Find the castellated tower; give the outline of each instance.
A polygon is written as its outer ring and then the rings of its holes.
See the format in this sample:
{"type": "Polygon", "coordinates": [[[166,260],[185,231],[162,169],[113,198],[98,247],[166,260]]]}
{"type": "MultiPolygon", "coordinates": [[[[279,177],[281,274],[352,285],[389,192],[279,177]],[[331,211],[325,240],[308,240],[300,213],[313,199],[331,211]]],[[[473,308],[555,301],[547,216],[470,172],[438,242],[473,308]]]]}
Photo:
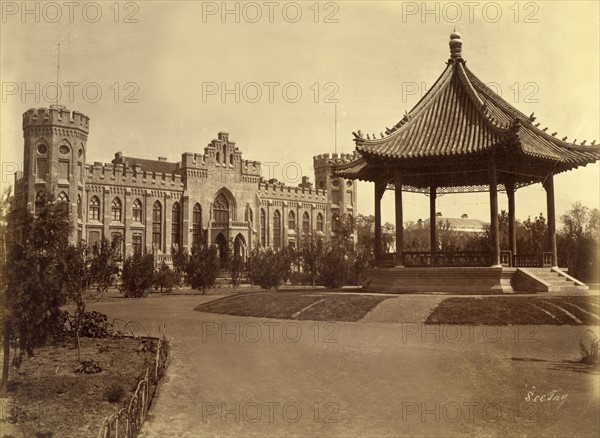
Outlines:
{"type": "MultiPolygon", "coordinates": [[[[343,217],[345,219],[351,221],[353,228],[357,214],[357,193],[356,182],[349,179],[332,177],[332,165],[340,163],[346,163],[354,161],[355,157],[351,154],[324,154],[318,155],[313,157],[313,163],[317,188],[326,190],[329,207],[327,222],[329,224],[327,234],[329,237],[334,230],[336,220],[343,217]]],[[[355,231],[352,237],[355,244],[357,240],[357,235],[355,231]]]]}
{"type": "Polygon", "coordinates": [[[30,109],[23,114],[24,159],[23,172],[16,175],[15,188],[15,197],[23,202],[29,211],[34,213],[41,208],[49,201],[64,202],[67,206],[74,225],[71,241],[78,241],[84,234],[85,201],[84,203],[86,146],[89,130],[89,118],[82,113],[71,111],[60,105],[51,105],[50,108],[30,109]]]}

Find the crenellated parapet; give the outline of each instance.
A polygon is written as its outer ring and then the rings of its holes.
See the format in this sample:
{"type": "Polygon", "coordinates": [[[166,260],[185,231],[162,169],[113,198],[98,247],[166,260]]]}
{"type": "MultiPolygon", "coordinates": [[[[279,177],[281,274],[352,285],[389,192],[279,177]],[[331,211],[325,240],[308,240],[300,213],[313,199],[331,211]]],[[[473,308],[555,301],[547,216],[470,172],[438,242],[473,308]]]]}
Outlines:
{"type": "Polygon", "coordinates": [[[283,184],[273,180],[267,181],[263,180],[258,183],[258,196],[268,198],[274,198],[288,200],[311,202],[326,202],[326,191],[314,188],[302,187],[294,187],[283,184]]]}
{"type": "Polygon", "coordinates": [[[89,117],[77,111],[71,111],[60,105],[51,105],[50,108],[34,108],[30,109],[23,114],[22,125],[24,137],[32,130],[42,131],[51,129],[56,130],[63,129],[65,133],[76,131],[86,139],[89,132],[89,117]]]}
{"type": "Polygon", "coordinates": [[[141,166],[136,165],[126,168],[123,164],[117,163],[118,164],[96,162],[95,163],[86,165],[86,183],[91,184],[111,184],[138,187],[156,188],[161,186],[182,189],[184,185],[180,174],[174,173],[163,173],[147,171],[142,170],[141,166]]]}
{"type": "Polygon", "coordinates": [[[332,154],[326,153],[324,154],[320,154],[313,157],[313,162],[315,169],[320,168],[324,168],[332,165],[337,164],[349,163],[353,161],[357,158],[354,153],[339,153],[341,154],[334,153],[332,154]]]}

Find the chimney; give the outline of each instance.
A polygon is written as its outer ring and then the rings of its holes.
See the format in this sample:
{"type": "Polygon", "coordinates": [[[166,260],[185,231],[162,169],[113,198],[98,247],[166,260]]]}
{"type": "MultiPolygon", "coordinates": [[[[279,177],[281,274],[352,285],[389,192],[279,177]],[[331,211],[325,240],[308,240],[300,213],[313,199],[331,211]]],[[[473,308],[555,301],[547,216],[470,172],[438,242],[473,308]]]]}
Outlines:
{"type": "Polygon", "coordinates": [[[461,215],[461,218],[466,219],[468,218],[468,214],[465,213],[461,215]]]}
{"type": "Polygon", "coordinates": [[[442,213],[441,212],[437,212],[436,215],[438,217],[442,217],[442,213]]]}
{"type": "Polygon", "coordinates": [[[159,156],[158,159],[158,161],[165,162],[167,161],[167,158],[165,157],[159,156]]]}

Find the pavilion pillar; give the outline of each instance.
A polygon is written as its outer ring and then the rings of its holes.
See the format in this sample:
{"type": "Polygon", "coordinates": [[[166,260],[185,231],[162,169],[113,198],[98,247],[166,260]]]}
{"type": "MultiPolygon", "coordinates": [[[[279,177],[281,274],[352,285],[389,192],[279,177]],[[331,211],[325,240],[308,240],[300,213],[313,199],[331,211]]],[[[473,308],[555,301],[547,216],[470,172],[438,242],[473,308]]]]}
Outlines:
{"type": "Polygon", "coordinates": [[[430,250],[432,253],[437,251],[438,247],[437,246],[437,233],[436,210],[436,198],[437,194],[436,193],[437,189],[435,186],[431,186],[430,189],[430,200],[429,198],[430,204],[430,250]]]}
{"type": "Polygon", "coordinates": [[[515,265],[515,259],[517,254],[516,235],[516,230],[515,199],[515,187],[513,182],[505,184],[508,200],[508,216],[509,248],[511,252],[511,265],[515,265]]]}
{"type": "Polygon", "coordinates": [[[546,191],[547,203],[548,229],[548,248],[552,255],[552,267],[558,267],[557,250],[556,233],[555,210],[554,187],[553,178],[553,174],[550,174],[544,183],[544,187],[546,191]]]}
{"type": "Polygon", "coordinates": [[[402,169],[396,169],[394,174],[395,196],[395,210],[396,232],[396,249],[395,266],[403,267],[403,216],[402,193],[402,188],[403,184],[402,177],[402,169]]]}
{"type": "Polygon", "coordinates": [[[498,220],[498,206],[497,183],[497,171],[495,162],[492,162],[488,168],[489,189],[490,195],[490,234],[493,251],[492,260],[492,267],[501,266],[500,257],[499,221],[498,220]]]}
{"type": "Polygon", "coordinates": [[[375,195],[374,206],[375,221],[374,226],[375,230],[374,237],[375,266],[378,266],[382,252],[382,231],[381,208],[381,199],[383,195],[385,190],[385,186],[379,186],[379,182],[375,181],[374,186],[375,195]]]}

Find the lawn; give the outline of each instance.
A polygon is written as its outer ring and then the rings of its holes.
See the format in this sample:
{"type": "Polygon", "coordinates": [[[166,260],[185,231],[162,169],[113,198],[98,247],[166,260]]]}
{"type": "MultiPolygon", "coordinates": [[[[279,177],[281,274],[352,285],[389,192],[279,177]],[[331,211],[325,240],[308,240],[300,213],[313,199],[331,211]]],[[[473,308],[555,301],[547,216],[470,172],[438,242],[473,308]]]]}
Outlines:
{"type": "Polygon", "coordinates": [[[44,436],[69,437],[97,436],[101,422],[106,417],[117,411],[128,403],[138,383],[148,366],[153,370],[155,341],[129,338],[106,338],[100,339],[82,338],[82,359],[94,359],[103,370],[95,375],[75,372],[79,364],[77,360],[77,350],[70,345],[64,346],[50,346],[37,349],[33,358],[25,359],[19,369],[12,368],[9,377],[9,401],[5,404],[2,421],[0,427],[6,434],[11,428],[26,437],[35,436],[38,432],[44,436]],[[123,391],[118,401],[108,402],[107,392],[110,387],[121,387],[123,391]]]}
{"type": "Polygon", "coordinates": [[[358,321],[377,305],[389,297],[384,297],[364,295],[334,294],[322,294],[280,293],[259,293],[229,297],[200,305],[194,309],[204,312],[230,315],[282,319],[292,319],[322,321],[358,321]]]}
{"type": "Polygon", "coordinates": [[[436,307],[426,320],[426,324],[456,324],[481,325],[597,325],[599,321],[599,296],[586,296],[512,297],[456,298],[450,298],[443,301],[436,307]]]}

